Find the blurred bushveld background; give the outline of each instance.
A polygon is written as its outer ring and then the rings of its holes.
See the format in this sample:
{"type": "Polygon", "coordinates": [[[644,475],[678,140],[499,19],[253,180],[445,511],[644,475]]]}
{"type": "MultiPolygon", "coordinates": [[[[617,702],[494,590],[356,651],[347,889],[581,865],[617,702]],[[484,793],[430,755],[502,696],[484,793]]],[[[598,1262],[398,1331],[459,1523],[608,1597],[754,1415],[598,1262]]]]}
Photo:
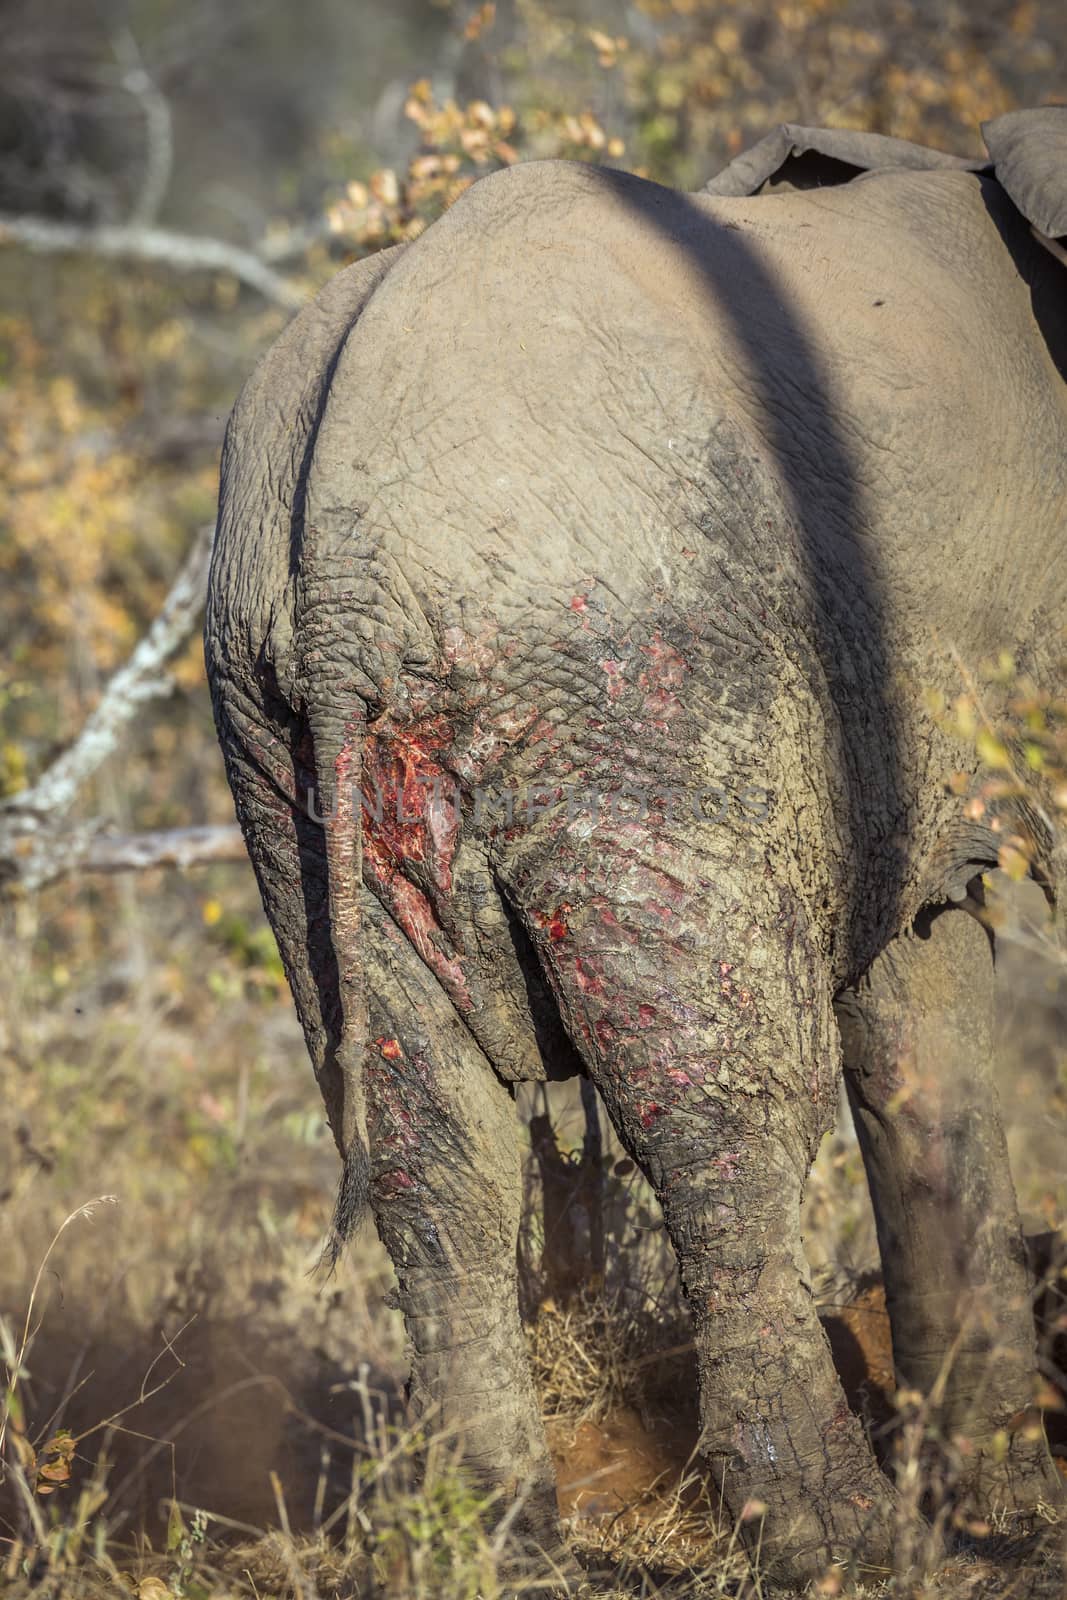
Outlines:
{"type": "MultiPolygon", "coordinates": [[[[418,1441],[404,1416],[404,1344],[384,1253],[364,1234],[330,1280],[316,1273],[337,1166],[273,942],[238,848],[204,682],[197,614],[224,421],[242,379],[297,306],[343,263],[420,232],[480,175],[516,161],[559,156],[617,165],[693,189],[780,120],[863,127],[978,155],[978,121],[1017,106],[1067,98],[1067,7],[1057,0],[249,0],[7,0],[0,12],[0,880],[4,892],[0,1003],[0,1586],[52,1595],[454,1597],[499,1595],[498,1559],[447,1439],[431,1439],[425,1488],[410,1473],[418,1441]]],[[[694,1463],[695,1385],[683,1316],[654,1201],[618,1149],[585,1150],[576,1095],[520,1102],[532,1132],[522,1266],[531,1343],[577,1548],[625,1594],[725,1594],[744,1581],[736,1529],[722,1528],[694,1463]]],[[[843,1376],[886,1451],[919,1450],[923,1408],[895,1395],[872,1223],[858,1153],[845,1128],[827,1142],[808,1196],[808,1247],[843,1376]]],[[[1066,1202],[1064,1007],[1038,903],[1005,956],[1002,1080],[1021,1202],[1043,1264],[1066,1202]]],[[[1012,713],[1028,731],[1023,765],[1064,777],[1063,709],[1020,684],[1012,713]]],[[[1037,1593],[1035,1575],[1003,1592],[981,1542],[1011,1530],[977,1529],[928,1593],[1037,1593]]],[[[943,708],[984,744],[993,785],[1017,782],[1001,733],[984,718],[980,676],[943,708]]],[[[1045,1378],[1035,1398],[1056,1422],[1054,1291],[1043,1297],[1045,1378]]],[[[923,1531],[903,1523],[897,1592],[919,1593],[923,1531]]],[[[1005,841],[1008,876],[1025,872],[1025,841],[1005,841]]],[[[1040,1582],[1059,1595],[1063,1576],[1049,1557],[1040,1582]]]]}

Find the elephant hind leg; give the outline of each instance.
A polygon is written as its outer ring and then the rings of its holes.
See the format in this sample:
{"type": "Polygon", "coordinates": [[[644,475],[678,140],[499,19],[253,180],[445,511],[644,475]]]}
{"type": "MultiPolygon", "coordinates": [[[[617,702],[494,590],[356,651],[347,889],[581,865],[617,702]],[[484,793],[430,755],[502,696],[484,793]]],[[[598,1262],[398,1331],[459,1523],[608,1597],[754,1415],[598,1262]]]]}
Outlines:
{"type": "Polygon", "coordinates": [[[1033,1510],[1039,1502],[1062,1500],[1063,1490],[1038,1425],[1022,1416],[1032,1401],[1036,1361],[1031,1288],[993,1077],[993,965],[988,933],[965,909],[946,909],[926,917],[882,953],[860,985],[838,1000],[846,1079],[875,1209],[897,1371],[903,1386],[937,1398],[936,1413],[944,1435],[967,1440],[965,1490],[977,1508],[1033,1510]]]}
{"type": "Polygon", "coordinates": [[[518,1121],[511,1092],[498,1078],[442,989],[384,909],[366,892],[363,911],[368,925],[366,959],[371,1027],[365,1070],[371,1169],[370,1193],[378,1231],[394,1265],[412,1360],[411,1397],[417,1415],[425,1416],[427,1433],[458,1445],[463,1476],[494,1498],[493,1521],[508,1516],[509,1549],[521,1542],[535,1560],[544,1551],[557,1561],[562,1543],[551,1463],[519,1313],[517,1258],[522,1182],[518,1121]]]}
{"type": "MultiPolygon", "coordinates": [[[[430,1436],[441,1435],[457,1449],[461,1469],[492,1502],[492,1516],[509,1516],[510,1547],[523,1541],[536,1562],[538,1551],[558,1552],[561,1540],[554,1479],[519,1315],[516,1250],[522,1196],[521,1161],[515,1103],[441,986],[379,901],[363,890],[361,912],[371,1040],[363,1064],[371,1165],[370,1197],[379,1233],[395,1266],[412,1359],[411,1399],[430,1436]]],[[[336,953],[332,944],[323,834],[292,801],[286,801],[250,761],[231,753],[230,776],[266,907],[278,940],[332,1124],[341,1143],[346,1088],[335,1060],[341,1018],[336,953]]]]}
{"type": "Polygon", "coordinates": [[[667,838],[637,844],[603,830],[561,879],[558,847],[536,862],[529,851],[507,881],[557,996],[560,1009],[625,1145],[655,1187],[678,1258],[697,1343],[703,1451],[729,1513],[742,1523],[742,1538],[761,1538],[760,1568],[801,1584],[835,1559],[857,1557],[884,1569],[892,1548],[893,1495],[843,1394],[816,1311],[800,1240],[800,1202],[810,1162],[833,1108],[837,1048],[828,983],[796,907],[779,905],[754,869],[744,890],[725,895],[710,886],[723,878],[722,862],[697,865],[667,838]]]}

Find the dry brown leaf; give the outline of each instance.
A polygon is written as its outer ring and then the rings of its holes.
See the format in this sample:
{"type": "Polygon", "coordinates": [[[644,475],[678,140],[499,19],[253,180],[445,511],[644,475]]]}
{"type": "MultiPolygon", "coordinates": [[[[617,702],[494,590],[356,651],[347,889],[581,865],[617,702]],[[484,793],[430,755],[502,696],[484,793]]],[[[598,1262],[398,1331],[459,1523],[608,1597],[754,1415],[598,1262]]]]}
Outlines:
{"type": "Polygon", "coordinates": [[[464,29],[464,36],[467,41],[472,41],[476,40],[493,26],[496,14],[496,6],[493,0],[487,0],[468,20],[464,29]]]}
{"type": "Polygon", "coordinates": [[[148,1576],[140,1580],[136,1591],[138,1600],[173,1600],[171,1591],[160,1579],[154,1576],[148,1576]]]}

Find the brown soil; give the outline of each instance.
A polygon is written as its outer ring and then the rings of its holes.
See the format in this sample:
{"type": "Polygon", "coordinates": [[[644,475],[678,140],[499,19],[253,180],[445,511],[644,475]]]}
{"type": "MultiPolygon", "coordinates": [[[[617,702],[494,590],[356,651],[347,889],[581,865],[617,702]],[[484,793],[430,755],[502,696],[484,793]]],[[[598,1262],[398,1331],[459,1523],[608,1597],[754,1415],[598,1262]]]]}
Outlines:
{"type": "MultiPolygon", "coordinates": [[[[629,1405],[613,1409],[601,1421],[585,1421],[576,1426],[560,1418],[549,1425],[549,1441],[557,1469],[559,1502],[563,1517],[600,1522],[613,1519],[620,1530],[657,1517],[673,1504],[691,1504],[698,1496],[701,1482],[696,1452],[699,1429],[695,1385],[679,1385],[672,1398],[657,1381],[654,1362],[649,1369],[650,1405],[639,1410],[629,1405]]],[[[895,1388],[891,1339],[883,1287],[876,1275],[870,1275],[849,1302],[826,1310],[821,1317],[850,1406],[868,1423],[877,1447],[878,1437],[892,1417],[895,1388]]]]}
{"type": "Polygon", "coordinates": [[[851,1408],[864,1419],[875,1436],[892,1419],[895,1382],[891,1335],[883,1285],[877,1276],[870,1275],[848,1303],[823,1310],[821,1319],[830,1344],[832,1355],[851,1408]]]}
{"type": "Polygon", "coordinates": [[[677,1415],[647,1417],[648,1423],[633,1407],[618,1407],[600,1422],[584,1421],[575,1428],[558,1419],[549,1426],[549,1440],[557,1470],[559,1507],[564,1518],[598,1519],[617,1518],[631,1510],[659,1511],[678,1488],[695,1451],[698,1433],[695,1406],[680,1406],[677,1415]]]}

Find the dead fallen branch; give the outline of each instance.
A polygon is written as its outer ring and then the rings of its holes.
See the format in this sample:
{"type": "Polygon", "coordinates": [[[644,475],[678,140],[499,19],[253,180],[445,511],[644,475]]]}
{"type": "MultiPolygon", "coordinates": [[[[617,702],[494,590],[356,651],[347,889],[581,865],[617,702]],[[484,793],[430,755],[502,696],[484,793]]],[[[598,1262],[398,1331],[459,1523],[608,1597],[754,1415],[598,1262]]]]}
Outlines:
{"type": "Polygon", "coordinates": [[[145,701],[168,694],[173,686],[164,669],[192,634],[203,605],[214,531],[211,526],[202,527],[158,614],[126,664],[115,673],[74,744],[52,764],[32,788],[18,795],[12,804],[16,810],[53,818],[67,811],[86,780],[117,747],[125,727],[136,716],[145,701]]]}
{"type": "Polygon", "coordinates": [[[58,879],[76,874],[112,874],[161,868],[188,869],[196,866],[247,859],[243,838],[237,824],[181,828],[124,834],[108,832],[101,818],[84,824],[26,835],[15,844],[15,863],[0,856],[0,891],[35,890],[58,879]]]}
{"type": "Polygon", "coordinates": [[[123,667],[114,674],[77,739],[42,775],[34,785],[0,805],[0,893],[31,892],[75,871],[112,873],[166,866],[185,868],[202,863],[243,858],[245,849],[237,826],[195,827],[134,834],[114,834],[102,818],[71,823],[67,816],[79,792],[102,763],[118,749],[125,731],[146,702],[169,693],[173,685],[165,667],[192,635],[202,610],[214,529],[206,527],[200,531],[157,616],[123,667]]]}
{"type": "Polygon", "coordinates": [[[80,872],[113,873],[163,867],[182,869],[214,862],[244,860],[247,854],[242,833],[237,824],[168,829],[125,835],[98,834],[93,837],[87,852],[77,864],[80,872]]]}
{"type": "Polygon", "coordinates": [[[35,252],[70,253],[84,252],[111,259],[124,259],[156,263],[180,271],[203,271],[228,273],[268,299],[292,312],[302,308],[308,297],[302,289],[272,269],[260,256],[222,240],[185,234],[141,224],[81,224],[28,215],[0,214],[0,243],[15,243],[35,252]]]}

